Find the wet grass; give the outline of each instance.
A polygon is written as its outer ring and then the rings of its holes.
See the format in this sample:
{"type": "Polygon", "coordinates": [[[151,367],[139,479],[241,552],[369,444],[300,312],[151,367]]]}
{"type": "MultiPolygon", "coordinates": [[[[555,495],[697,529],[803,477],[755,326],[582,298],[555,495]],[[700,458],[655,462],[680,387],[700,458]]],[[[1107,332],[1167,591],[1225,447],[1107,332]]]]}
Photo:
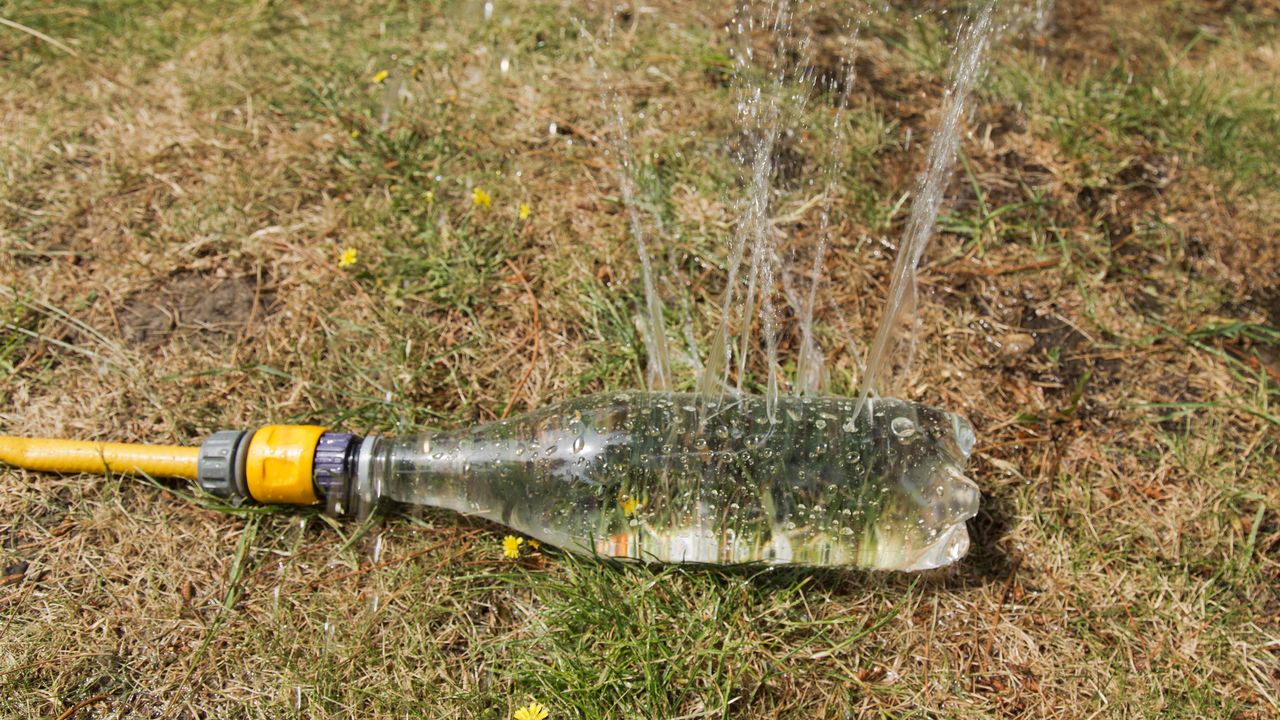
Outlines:
{"type": "MultiPolygon", "coordinates": [[[[985,493],[969,559],[925,576],[628,567],[562,557],[549,548],[504,560],[501,528],[431,511],[404,512],[366,525],[331,522],[318,513],[222,507],[173,482],[0,473],[0,716],[52,718],[85,701],[74,717],[505,717],[533,698],[557,717],[1273,717],[1280,709],[1280,443],[1280,314],[1276,10],[1270,3],[1059,3],[1042,35],[1015,26],[995,45],[921,282],[920,355],[897,392],[966,414],[980,433],[972,473],[985,493]]],[[[550,2],[497,6],[487,23],[478,2],[418,6],[104,3],[61,7],[19,1],[0,15],[55,38],[76,55],[13,28],[0,28],[0,322],[0,415],[5,433],[188,443],[215,429],[297,420],[379,432],[477,422],[597,390],[635,389],[645,378],[644,343],[635,322],[644,292],[616,177],[600,91],[611,84],[625,103],[643,203],[664,221],[653,243],[682,384],[715,328],[739,181],[731,158],[739,144],[724,9],[654,3],[602,31],[603,8],[550,2]],[[346,247],[359,251],[354,268],[336,267],[346,247]]],[[[787,140],[774,206],[791,268],[804,268],[819,225],[809,201],[833,178],[832,242],[816,320],[835,389],[854,388],[942,90],[956,16],[925,10],[872,17],[852,44],[859,59],[842,126],[832,129],[833,94],[815,93],[803,112],[812,129],[787,140]]],[[[841,23],[814,21],[817,42],[798,61],[831,76],[841,23]]],[[[781,319],[782,356],[793,357],[800,333],[789,310],[781,319]]]]}

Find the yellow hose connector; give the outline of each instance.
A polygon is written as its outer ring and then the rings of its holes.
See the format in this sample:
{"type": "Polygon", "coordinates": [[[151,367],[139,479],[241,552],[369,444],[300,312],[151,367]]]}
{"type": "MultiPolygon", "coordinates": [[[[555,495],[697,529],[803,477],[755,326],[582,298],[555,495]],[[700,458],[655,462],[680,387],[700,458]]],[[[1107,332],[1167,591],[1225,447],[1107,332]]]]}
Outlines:
{"type": "Polygon", "coordinates": [[[71,474],[88,473],[144,474],[152,476],[196,479],[199,449],[194,447],[164,446],[57,439],[27,438],[0,436],[0,460],[9,465],[36,471],[71,474]]]}
{"type": "Polygon", "coordinates": [[[267,425],[257,430],[250,441],[245,467],[245,475],[250,496],[257,502],[303,505],[309,505],[318,502],[313,481],[313,465],[316,448],[320,438],[326,431],[325,427],[304,425],[267,425]]]}
{"type": "MultiPolygon", "coordinates": [[[[143,474],[152,476],[198,480],[209,490],[201,476],[201,448],[0,436],[0,462],[29,470],[69,474],[88,473],[143,474]]],[[[326,428],[308,425],[267,425],[253,432],[243,453],[233,452],[235,443],[212,454],[203,461],[219,460],[226,476],[222,483],[247,489],[250,498],[261,503],[309,505],[319,502],[313,478],[316,447],[326,428]]],[[[216,469],[219,465],[204,466],[205,473],[216,469]]]]}

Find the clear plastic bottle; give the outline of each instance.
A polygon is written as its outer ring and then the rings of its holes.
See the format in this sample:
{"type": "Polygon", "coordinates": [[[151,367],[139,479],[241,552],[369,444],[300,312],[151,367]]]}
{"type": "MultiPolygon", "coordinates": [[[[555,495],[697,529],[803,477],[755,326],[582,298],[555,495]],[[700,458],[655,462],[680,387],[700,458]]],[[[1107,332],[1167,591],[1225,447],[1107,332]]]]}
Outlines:
{"type": "Polygon", "coordinates": [[[840,398],[787,398],[779,401],[771,418],[763,398],[745,397],[717,400],[694,394],[626,393],[588,396],[515,418],[467,429],[367,440],[361,451],[361,482],[367,499],[386,499],[445,508],[489,519],[566,550],[604,556],[665,562],[757,563],[918,570],[949,564],[964,555],[969,543],[965,521],[978,511],[979,489],[961,473],[976,439],[970,424],[959,416],[919,404],[887,399],[874,399],[858,414],[855,400],[840,398]]]}

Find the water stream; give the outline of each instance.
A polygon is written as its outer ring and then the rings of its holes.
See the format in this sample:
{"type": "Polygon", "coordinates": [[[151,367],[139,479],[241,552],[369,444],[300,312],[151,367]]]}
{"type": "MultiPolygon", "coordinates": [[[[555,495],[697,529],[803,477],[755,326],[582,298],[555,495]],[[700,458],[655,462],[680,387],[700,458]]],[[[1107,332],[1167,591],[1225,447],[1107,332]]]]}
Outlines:
{"type": "MultiPolygon", "coordinates": [[[[695,386],[700,393],[717,399],[761,390],[771,417],[781,395],[819,395],[827,389],[826,355],[815,334],[815,313],[833,231],[832,210],[840,198],[845,142],[842,137],[850,89],[857,79],[853,71],[857,36],[880,9],[868,4],[854,8],[849,16],[832,20],[842,41],[839,71],[822,74],[805,63],[813,44],[813,12],[829,10],[804,0],[772,0],[764,3],[740,2],[725,27],[733,63],[731,82],[741,136],[735,153],[741,179],[729,200],[735,220],[725,253],[726,279],[720,302],[720,314],[695,386]],[[817,95],[838,98],[830,115],[829,137],[835,139],[823,158],[817,177],[807,180],[809,195],[798,208],[780,219],[777,159],[784,142],[812,134],[804,112],[817,95]],[[786,378],[779,356],[780,310],[789,307],[797,335],[793,374],[786,378]],[[817,212],[817,229],[803,242],[785,235],[788,220],[796,223],[808,210],[817,212]],[[762,377],[750,377],[753,352],[758,352],[762,377]]],[[[973,86],[982,73],[986,52],[996,31],[995,0],[985,0],[974,8],[957,34],[939,120],[926,150],[924,168],[915,181],[907,223],[900,239],[883,313],[863,363],[859,383],[859,406],[882,392],[894,375],[908,369],[915,341],[916,271],[931,239],[951,174],[973,86]]],[[[656,213],[647,218],[636,190],[636,167],[627,129],[629,123],[615,90],[605,92],[619,170],[619,185],[639,258],[645,296],[642,328],[648,359],[648,385],[651,390],[673,389],[672,364],[651,248],[662,232],[656,213]]],[[[1030,26],[1043,26],[1051,0],[1029,0],[1015,8],[1030,26]]]]}
{"type": "Polygon", "coordinates": [[[963,119],[974,82],[980,75],[991,36],[994,0],[988,0],[979,7],[975,17],[962,30],[951,68],[951,77],[943,99],[941,120],[931,140],[926,156],[925,168],[917,178],[911,212],[899,246],[885,308],[868,355],[859,397],[859,407],[876,393],[892,362],[896,342],[906,339],[908,346],[905,362],[909,365],[914,343],[914,312],[917,301],[917,272],[920,261],[931,239],[954,163],[963,119]]]}

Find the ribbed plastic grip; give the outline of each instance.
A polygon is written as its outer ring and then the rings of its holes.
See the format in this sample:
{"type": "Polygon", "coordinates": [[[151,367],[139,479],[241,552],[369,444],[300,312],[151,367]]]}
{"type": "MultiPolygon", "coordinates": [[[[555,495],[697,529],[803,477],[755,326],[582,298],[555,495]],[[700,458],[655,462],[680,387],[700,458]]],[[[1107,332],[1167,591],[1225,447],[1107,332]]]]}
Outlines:
{"type": "Polygon", "coordinates": [[[325,432],[320,438],[317,444],[314,461],[314,475],[315,485],[326,498],[344,501],[353,473],[354,457],[359,445],[360,438],[350,433],[325,432]]]}
{"type": "Polygon", "coordinates": [[[210,435],[201,445],[197,470],[199,485],[207,492],[215,496],[226,499],[235,499],[240,497],[241,493],[238,489],[236,459],[237,450],[246,439],[247,433],[239,430],[223,430],[210,435]]]}

